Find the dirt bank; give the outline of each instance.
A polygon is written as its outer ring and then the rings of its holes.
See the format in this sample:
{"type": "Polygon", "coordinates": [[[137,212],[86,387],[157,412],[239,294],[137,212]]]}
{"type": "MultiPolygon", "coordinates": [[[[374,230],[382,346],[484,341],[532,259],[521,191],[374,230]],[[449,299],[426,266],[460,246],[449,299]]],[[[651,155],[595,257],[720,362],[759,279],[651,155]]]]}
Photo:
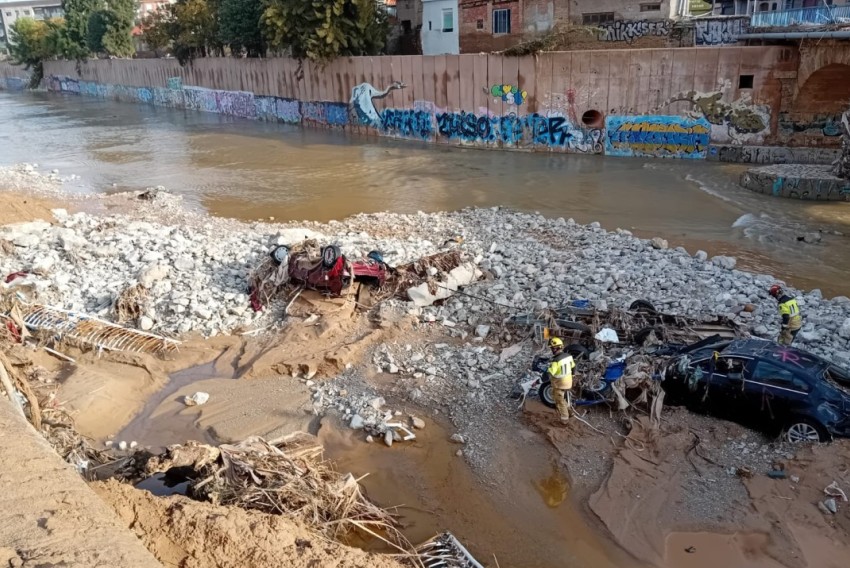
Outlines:
{"type": "MultiPolygon", "coordinates": [[[[838,502],[838,514],[824,514],[817,506],[825,497],[823,489],[835,480],[845,491],[850,489],[850,442],[841,439],[828,446],[791,447],[773,442],[735,424],[675,409],[667,409],[660,430],[653,430],[645,418],[634,420],[630,430],[592,411],[584,417],[605,433],[600,435],[579,424],[561,430],[542,425],[550,441],[558,448],[579,489],[589,493],[588,508],[621,546],[647,565],[674,568],[726,565],[750,568],[785,566],[791,568],[844,566],[850,550],[850,504],[838,502]],[[576,449],[593,451],[611,463],[595,469],[595,475],[577,475],[578,471],[588,472],[588,461],[576,449]],[[775,467],[784,467],[785,478],[775,480],[766,475],[775,467]]],[[[540,414],[532,415],[532,421],[540,425],[540,414]]]]}
{"type": "Polygon", "coordinates": [[[156,568],[161,566],[130,532],[126,531],[113,512],[86,485],[75,470],[58,456],[50,445],[21,417],[17,415],[8,401],[0,396],[0,534],[0,566],[33,568],[47,566],[117,566],[131,568],[156,568]]]}
{"type": "Polygon", "coordinates": [[[53,215],[50,210],[57,207],[67,207],[68,204],[54,198],[38,197],[28,193],[20,192],[0,191],[0,225],[40,220],[47,222],[53,222],[53,215]]]}
{"type": "Polygon", "coordinates": [[[125,484],[112,481],[91,484],[101,498],[114,508],[126,527],[134,532],[164,566],[178,568],[242,568],[246,567],[269,568],[285,566],[293,568],[401,568],[401,564],[389,557],[371,554],[323,539],[314,531],[298,525],[280,516],[197,502],[181,496],[159,497],[125,484]]]}

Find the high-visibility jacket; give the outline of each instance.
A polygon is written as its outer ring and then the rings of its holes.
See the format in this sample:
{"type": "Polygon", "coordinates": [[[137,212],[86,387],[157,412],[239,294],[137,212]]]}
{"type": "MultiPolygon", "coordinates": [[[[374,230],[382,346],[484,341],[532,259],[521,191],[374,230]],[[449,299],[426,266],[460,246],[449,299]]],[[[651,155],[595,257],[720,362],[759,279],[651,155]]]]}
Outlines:
{"type": "Polygon", "coordinates": [[[547,370],[553,387],[561,389],[572,389],[572,374],[576,364],[572,356],[567,353],[561,353],[552,359],[547,370]]]}
{"type": "Polygon", "coordinates": [[[802,324],[802,319],[800,309],[796,300],[794,298],[784,295],[779,300],[779,312],[782,319],[782,325],[787,327],[791,330],[795,330],[801,328],[802,324]]]}

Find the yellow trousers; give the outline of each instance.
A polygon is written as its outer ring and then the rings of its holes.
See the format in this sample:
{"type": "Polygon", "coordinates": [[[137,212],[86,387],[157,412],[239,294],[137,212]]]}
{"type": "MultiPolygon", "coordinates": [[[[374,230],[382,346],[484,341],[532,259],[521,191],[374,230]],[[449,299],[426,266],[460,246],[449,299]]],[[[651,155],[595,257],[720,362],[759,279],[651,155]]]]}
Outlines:
{"type": "Polygon", "coordinates": [[[565,421],[569,419],[569,411],[570,407],[569,400],[569,390],[565,389],[555,388],[553,385],[553,395],[561,420],[565,421]]]}

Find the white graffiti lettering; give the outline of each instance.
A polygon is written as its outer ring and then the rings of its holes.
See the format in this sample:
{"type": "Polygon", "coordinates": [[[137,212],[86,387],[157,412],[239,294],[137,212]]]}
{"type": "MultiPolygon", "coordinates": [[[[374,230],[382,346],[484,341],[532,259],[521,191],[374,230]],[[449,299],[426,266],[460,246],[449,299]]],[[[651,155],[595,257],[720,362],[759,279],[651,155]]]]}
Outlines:
{"type": "Polygon", "coordinates": [[[601,30],[599,37],[600,41],[613,42],[622,42],[631,43],[640,37],[649,36],[664,37],[669,35],[671,27],[671,22],[667,20],[648,21],[644,20],[638,21],[630,21],[619,20],[612,22],[598,25],[601,30]]]}
{"type": "Polygon", "coordinates": [[[748,32],[749,26],[749,18],[723,18],[721,19],[696,20],[694,29],[695,37],[695,45],[700,46],[707,46],[728,45],[737,43],[739,36],[748,32]]]}

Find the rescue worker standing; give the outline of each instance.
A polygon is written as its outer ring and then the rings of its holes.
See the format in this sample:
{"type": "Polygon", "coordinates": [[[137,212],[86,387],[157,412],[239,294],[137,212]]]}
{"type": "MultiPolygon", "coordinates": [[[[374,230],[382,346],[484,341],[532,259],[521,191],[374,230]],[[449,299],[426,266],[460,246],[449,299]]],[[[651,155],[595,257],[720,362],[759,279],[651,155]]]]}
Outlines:
{"type": "Polygon", "coordinates": [[[568,353],[564,352],[564,346],[563,342],[560,338],[554,337],[549,342],[549,346],[552,352],[553,357],[545,374],[544,381],[549,380],[552,386],[553,396],[555,402],[560,416],[561,423],[567,423],[569,418],[569,411],[570,405],[567,397],[568,391],[572,388],[573,376],[573,371],[576,365],[572,356],[568,353]]]}
{"type": "Polygon", "coordinates": [[[781,327],[781,331],[778,339],[778,343],[784,345],[791,345],[802,327],[802,316],[796,299],[786,294],[782,288],[778,285],[773,285],[769,291],[770,295],[778,301],[780,315],[782,320],[781,327]]]}

